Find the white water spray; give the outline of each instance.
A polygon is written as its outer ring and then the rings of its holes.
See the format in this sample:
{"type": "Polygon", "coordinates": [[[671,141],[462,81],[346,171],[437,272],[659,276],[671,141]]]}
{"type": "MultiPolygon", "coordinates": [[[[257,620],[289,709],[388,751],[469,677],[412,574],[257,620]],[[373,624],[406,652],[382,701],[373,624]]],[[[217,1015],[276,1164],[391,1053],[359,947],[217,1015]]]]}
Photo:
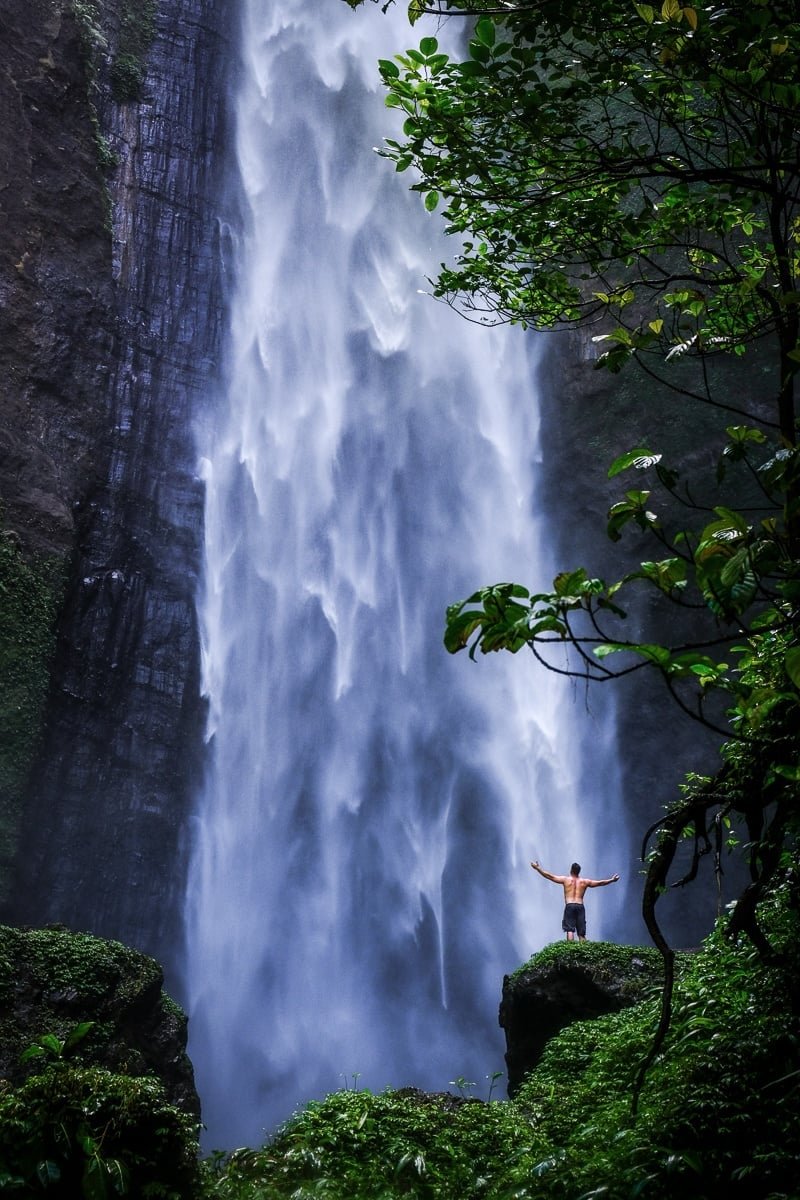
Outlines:
{"type": "Polygon", "coordinates": [[[577,821],[577,765],[569,751],[570,706],[561,681],[536,670],[527,656],[500,655],[478,663],[448,656],[441,645],[445,606],[484,583],[505,579],[545,583],[552,574],[534,509],[538,432],[535,339],[518,331],[477,329],[418,291],[451,249],[402,176],[371,151],[393,128],[377,83],[376,59],[404,49],[411,38],[403,14],[382,18],[372,5],[354,14],[339,0],[246,0],[242,77],[237,100],[238,166],[250,220],[236,257],[229,393],[214,425],[201,433],[207,495],[205,583],[201,604],[212,763],[198,803],[187,913],[190,1040],[211,1146],[255,1145],[299,1103],[348,1083],[445,1088],[458,1075],[477,1082],[504,1066],[497,1011],[502,975],[559,932],[560,898],[529,871],[531,856],[566,869],[570,857],[597,864],[590,822],[577,821]]]}

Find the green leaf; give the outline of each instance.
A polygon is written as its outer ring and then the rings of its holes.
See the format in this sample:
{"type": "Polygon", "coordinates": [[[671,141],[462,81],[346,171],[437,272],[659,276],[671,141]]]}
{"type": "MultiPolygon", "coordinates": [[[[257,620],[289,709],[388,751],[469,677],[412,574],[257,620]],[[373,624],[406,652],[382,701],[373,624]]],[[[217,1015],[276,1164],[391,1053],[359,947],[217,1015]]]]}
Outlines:
{"type": "Polygon", "coordinates": [[[614,460],[608,471],[608,478],[612,478],[631,467],[638,469],[645,469],[660,462],[662,454],[653,454],[649,449],[639,447],[630,451],[614,460]]]}
{"type": "Polygon", "coordinates": [[[775,764],[771,769],[774,774],[796,783],[800,782],[800,767],[795,765],[781,764],[775,764]]]}
{"type": "Polygon", "coordinates": [[[26,1062],[46,1055],[46,1050],[40,1045],[31,1045],[22,1052],[20,1056],[20,1062],[26,1062]]]}
{"type": "Polygon", "coordinates": [[[658,666],[666,668],[670,661],[670,651],[666,648],[656,644],[638,643],[604,643],[594,648],[593,652],[597,658],[604,658],[611,654],[624,651],[636,654],[658,666]]]}
{"type": "Polygon", "coordinates": [[[61,1170],[57,1163],[51,1160],[42,1160],[36,1164],[36,1177],[44,1189],[57,1182],[61,1179],[61,1170]]]}
{"type": "Polygon", "coordinates": [[[613,653],[629,650],[630,648],[627,644],[619,643],[606,643],[596,646],[593,650],[593,654],[598,658],[602,659],[613,653]]]}
{"type": "Polygon", "coordinates": [[[108,1200],[109,1192],[109,1183],[104,1164],[102,1160],[93,1156],[85,1165],[82,1180],[82,1191],[84,1200],[108,1200]]]}
{"type": "Polygon", "coordinates": [[[796,688],[800,689],[800,646],[795,646],[790,648],[786,652],[784,662],[786,671],[796,688]]]}
{"type": "Polygon", "coordinates": [[[646,502],[650,495],[650,491],[631,490],[626,493],[626,498],[612,506],[608,514],[607,534],[612,541],[618,541],[621,536],[620,530],[632,519],[643,529],[652,528],[659,524],[657,515],[645,508],[646,502]]]}
{"type": "Polygon", "coordinates": [[[473,633],[482,626],[486,619],[484,611],[472,611],[453,618],[448,618],[444,638],[444,646],[452,655],[466,647],[473,633]]]}
{"type": "Polygon", "coordinates": [[[641,563],[639,569],[625,576],[624,582],[632,581],[636,579],[643,579],[653,583],[662,591],[667,594],[675,590],[685,588],[687,581],[687,565],[682,558],[673,557],[659,561],[647,561],[641,563]]]}
{"type": "Polygon", "coordinates": [[[560,597],[571,595],[575,595],[580,592],[587,581],[587,573],[584,568],[580,568],[574,571],[567,571],[559,573],[554,580],[553,584],[556,595],[560,597]]]}
{"type": "Polygon", "coordinates": [[[767,440],[766,435],[760,429],[742,425],[726,427],[726,431],[732,442],[739,443],[753,442],[759,444],[764,444],[767,440]]]}
{"type": "Polygon", "coordinates": [[[475,30],[475,37],[484,45],[488,47],[493,47],[496,39],[496,28],[494,23],[490,17],[484,15],[477,23],[475,30]]]}
{"type": "Polygon", "coordinates": [[[491,51],[489,47],[483,43],[478,41],[472,41],[469,45],[469,50],[471,58],[476,62],[481,64],[485,67],[491,60],[491,51]]]}
{"type": "Polygon", "coordinates": [[[51,1033],[46,1033],[37,1039],[39,1045],[53,1054],[59,1056],[63,1052],[64,1044],[57,1036],[51,1033]]]}
{"type": "Polygon", "coordinates": [[[438,191],[433,190],[426,193],[424,201],[424,204],[427,211],[432,212],[438,205],[440,196],[438,191]]]}
{"type": "Polygon", "coordinates": [[[95,1021],[90,1020],[76,1024],[66,1037],[63,1048],[64,1052],[68,1051],[85,1038],[88,1033],[95,1026],[95,1021]]]}
{"type": "Polygon", "coordinates": [[[552,632],[557,634],[561,637],[565,637],[567,632],[565,624],[554,616],[545,616],[538,620],[533,620],[529,625],[529,631],[534,637],[541,633],[548,632],[552,632]]]}

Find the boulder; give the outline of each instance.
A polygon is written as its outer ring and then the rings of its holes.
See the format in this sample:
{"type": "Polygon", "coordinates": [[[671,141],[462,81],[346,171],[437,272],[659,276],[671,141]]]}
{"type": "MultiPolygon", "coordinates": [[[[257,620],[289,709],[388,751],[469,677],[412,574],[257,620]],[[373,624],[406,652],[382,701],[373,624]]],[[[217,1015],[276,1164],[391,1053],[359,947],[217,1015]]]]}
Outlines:
{"type": "Polygon", "coordinates": [[[538,1063],[547,1041],[571,1023],[611,1013],[636,1003],[660,985],[663,979],[663,962],[657,951],[651,948],[621,946],[609,943],[563,942],[548,947],[534,956],[510,976],[504,976],[499,1022],[505,1033],[508,1094],[513,1097],[526,1075],[538,1063]]]}
{"type": "Polygon", "coordinates": [[[199,1121],[200,1107],[191,1064],[186,1054],[187,1022],[185,1014],[163,991],[163,973],[156,960],[120,944],[55,926],[38,929],[17,929],[0,925],[0,1076],[16,1086],[41,1065],[41,1059],[21,1060],[21,1055],[45,1034],[54,1035],[62,1044],[82,1022],[94,1023],[82,1038],[63,1053],[76,1063],[99,1066],[121,1075],[157,1077],[171,1103],[199,1121]]]}

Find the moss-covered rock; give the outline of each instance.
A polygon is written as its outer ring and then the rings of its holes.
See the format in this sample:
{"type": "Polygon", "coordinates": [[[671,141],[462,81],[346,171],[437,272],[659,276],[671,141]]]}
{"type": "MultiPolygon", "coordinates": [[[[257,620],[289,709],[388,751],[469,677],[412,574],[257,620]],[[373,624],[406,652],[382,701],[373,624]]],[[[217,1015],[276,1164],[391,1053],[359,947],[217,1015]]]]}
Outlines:
{"type": "MultiPolygon", "coordinates": [[[[800,1031],[796,982],[799,974],[797,889],[793,871],[762,907],[762,921],[775,955],[766,963],[746,939],[730,939],[721,923],[696,954],[686,956],[676,986],[670,1032],[635,1099],[635,1088],[641,1064],[649,1052],[660,1013],[657,996],[616,1013],[571,1025],[550,1041],[513,1101],[535,1124],[539,1136],[550,1143],[539,1189],[514,1193],[538,1198],[601,1195],[607,1200],[685,1200],[751,1200],[755,1197],[790,1200],[798,1195],[796,1180],[800,1141],[800,1031]]],[[[516,1177],[522,1184],[531,1178],[524,1165],[516,1177]]]]}
{"type": "Polygon", "coordinates": [[[190,1062],[185,1053],[187,1017],[164,993],[162,969],[153,959],[118,943],[54,927],[36,930],[21,930],[0,926],[0,1076],[18,1086],[41,1065],[35,1059],[22,1062],[19,1056],[43,1034],[52,1034],[63,1042],[80,1022],[93,1022],[92,1027],[70,1052],[70,1060],[83,1065],[94,1065],[131,1077],[155,1076],[162,1083],[168,1100],[194,1119],[199,1119],[199,1103],[190,1062]]]}
{"type": "Polygon", "coordinates": [[[610,943],[560,942],[547,947],[504,979],[499,1021],[505,1032],[509,1096],[514,1095],[528,1072],[537,1064],[548,1041],[567,1025],[619,1011],[642,1000],[662,982],[663,966],[660,955],[652,948],[623,946],[610,943]]]}

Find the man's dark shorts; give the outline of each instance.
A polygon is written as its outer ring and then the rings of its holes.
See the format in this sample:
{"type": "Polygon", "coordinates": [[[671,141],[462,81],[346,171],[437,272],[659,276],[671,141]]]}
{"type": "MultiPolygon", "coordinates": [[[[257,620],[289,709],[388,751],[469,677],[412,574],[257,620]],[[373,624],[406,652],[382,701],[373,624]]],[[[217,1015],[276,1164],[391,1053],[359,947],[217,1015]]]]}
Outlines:
{"type": "Polygon", "coordinates": [[[562,923],[562,928],[564,932],[568,932],[576,933],[580,937],[585,937],[586,933],[586,927],[585,908],[582,903],[567,903],[565,907],[562,923]]]}

